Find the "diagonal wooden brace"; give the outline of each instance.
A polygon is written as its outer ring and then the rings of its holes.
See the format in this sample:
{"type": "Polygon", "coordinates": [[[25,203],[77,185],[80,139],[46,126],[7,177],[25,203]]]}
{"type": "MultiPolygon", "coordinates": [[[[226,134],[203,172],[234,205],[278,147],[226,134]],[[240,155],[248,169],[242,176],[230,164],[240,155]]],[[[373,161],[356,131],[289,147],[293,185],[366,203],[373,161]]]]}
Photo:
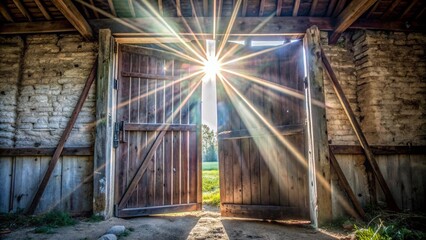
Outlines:
{"type": "Polygon", "coordinates": [[[29,214],[33,214],[39,202],[46,187],[55,167],[64,148],[64,146],[68,138],[80,112],[89,92],[90,88],[94,81],[96,77],[97,64],[97,60],[96,60],[88,78],[86,82],[82,92],[75,107],[68,123],[64,131],[58,144],[44,176],[38,188],[26,213],[29,214]]]}
{"type": "Polygon", "coordinates": [[[367,141],[348,101],[346,97],[328,60],[322,48],[321,51],[321,56],[323,64],[326,69],[329,76],[331,80],[333,88],[346,114],[357,137],[364,151],[368,161],[369,162],[378,181],[385,195],[387,203],[389,208],[393,210],[399,210],[394,198],[383,176],[377,163],[370,147],[367,141]]]}

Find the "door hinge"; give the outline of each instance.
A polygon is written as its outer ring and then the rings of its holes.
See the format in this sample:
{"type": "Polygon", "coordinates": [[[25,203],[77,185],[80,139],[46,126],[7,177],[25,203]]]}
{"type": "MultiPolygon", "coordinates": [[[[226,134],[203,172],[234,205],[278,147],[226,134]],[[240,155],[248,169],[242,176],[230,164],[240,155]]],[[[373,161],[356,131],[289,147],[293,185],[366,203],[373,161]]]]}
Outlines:
{"type": "Polygon", "coordinates": [[[115,122],[114,125],[113,143],[113,148],[117,148],[119,144],[119,138],[120,128],[120,124],[119,122],[115,122]]]}
{"type": "Polygon", "coordinates": [[[116,91],[118,88],[118,80],[116,79],[114,79],[113,87],[116,91]]]}

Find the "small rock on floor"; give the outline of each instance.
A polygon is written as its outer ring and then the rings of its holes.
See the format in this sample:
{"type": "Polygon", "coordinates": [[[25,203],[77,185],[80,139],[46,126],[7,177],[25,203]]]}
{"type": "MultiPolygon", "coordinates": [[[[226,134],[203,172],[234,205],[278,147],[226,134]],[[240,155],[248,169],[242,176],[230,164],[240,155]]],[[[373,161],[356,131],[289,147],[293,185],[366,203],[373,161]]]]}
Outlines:
{"type": "Polygon", "coordinates": [[[102,236],[97,240],[117,240],[117,239],[116,235],[112,234],[106,234],[102,236]]]}
{"type": "Polygon", "coordinates": [[[125,227],[122,225],[117,225],[112,227],[105,233],[108,234],[112,234],[119,235],[125,232],[125,227]]]}

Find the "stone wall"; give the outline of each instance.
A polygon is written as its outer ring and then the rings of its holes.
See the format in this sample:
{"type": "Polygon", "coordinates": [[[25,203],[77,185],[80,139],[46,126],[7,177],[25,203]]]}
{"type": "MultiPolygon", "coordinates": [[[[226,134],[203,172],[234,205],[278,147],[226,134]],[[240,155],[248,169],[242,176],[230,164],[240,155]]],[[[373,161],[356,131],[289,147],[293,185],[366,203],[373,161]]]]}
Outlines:
{"type": "MultiPolygon", "coordinates": [[[[8,82],[7,86],[1,86],[5,89],[5,94],[0,94],[1,108],[1,114],[8,118],[1,118],[0,123],[1,130],[0,139],[0,147],[55,147],[67,123],[77,101],[94,62],[97,51],[97,44],[93,42],[86,42],[78,34],[46,34],[44,35],[31,35],[23,37],[3,38],[0,41],[9,43],[0,47],[0,54],[7,55],[0,60],[1,83],[8,82]]],[[[65,146],[91,146],[94,141],[95,104],[95,86],[93,85],[85,102],[70,136],[65,146]]]]}
{"type": "MultiPolygon", "coordinates": [[[[381,145],[426,145],[426,35],[418,33],[386,32],[377,31],[355,31],[344,34],[336,45],[327,45],[327,34],[323,33],[323,47],[331,63],[333,68],[370,144],[381,145]]],[[[329,141],[333,144],[342,144],[346,145],[357,144],[355,135],[335,95],[329,80],[325,79],[325,87],[329,141]]]]}

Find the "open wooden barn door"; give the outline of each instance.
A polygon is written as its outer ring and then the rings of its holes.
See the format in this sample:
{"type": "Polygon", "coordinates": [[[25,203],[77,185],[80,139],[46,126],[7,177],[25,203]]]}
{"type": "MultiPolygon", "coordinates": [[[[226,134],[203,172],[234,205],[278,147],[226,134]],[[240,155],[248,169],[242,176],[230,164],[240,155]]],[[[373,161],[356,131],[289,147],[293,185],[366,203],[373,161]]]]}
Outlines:
{"type": "MultiPolygon", "coordinates": [[[[303,51],[301,42],[296,42],[291,44],[257,56],[225,66],[233,72],[222,71],[225,78],[217,81],[218,103],[218,125],[221,208],[221,216],[228,216],[267,219],[298,219],[309,220],[308,171],[305,155],[305,141],[304,74],[303,51]],[[244,74],[255,78],[248,79],[240,74],[244,74]]],[[[258,51],[254,47],[244,47],[245,48],[234,56],[237,58],[258,51]]]]}
{"type": "Polygon", "coordinates": [[[115,199],[115,212],[117,217],[129,217],[171,212],[201,210],[201,159],[200,155],[201,143],[200,127],[201,121],[201,89],[200,80],[193,77],[183,78],[195,71],[191,65],[178,59],[174,56],[158,50],[134,46],[121,45],[119,50],[117,108],[117,121],[114,142],[116,148],[115,199]]]}

